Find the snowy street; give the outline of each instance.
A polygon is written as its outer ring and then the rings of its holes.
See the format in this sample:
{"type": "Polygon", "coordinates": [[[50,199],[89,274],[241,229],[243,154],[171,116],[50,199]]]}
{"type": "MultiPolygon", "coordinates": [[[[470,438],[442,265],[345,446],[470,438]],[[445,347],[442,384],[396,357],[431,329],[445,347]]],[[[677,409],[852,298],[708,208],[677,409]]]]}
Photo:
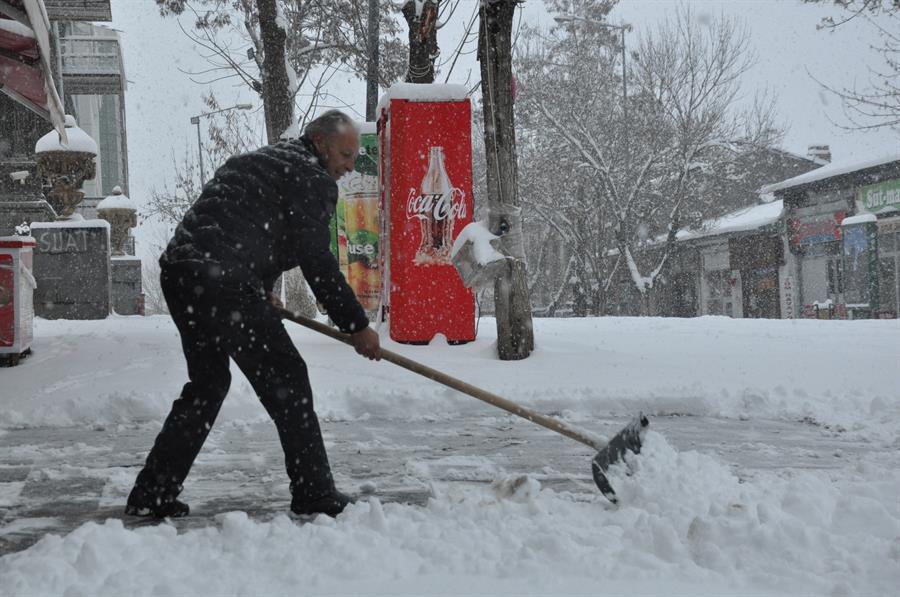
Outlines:
{"type": "Polygon", "coordinates": [[[900,0],[0,0],[0,597],[900,597],[900,35],[900,0]]]}
{"type": "MultiPolygon", "coordinates": [[[[422,506],[443,487],[452,485],[464,491],[465,486],[488,484],[507,475],[526,475],[539,481],[544,489],[575,494],[572,499],[604,502],[590,478],[590,452],[587,448],[509,415],[497,415],[476,403],[472,408],[481,414],[423,422],[411,427],[399,418],[371,418],[360,421],[326,421],[323,425],[339,487],[358,493],[367,490],[384,502],[403,502],[422,506]]],[[[0,437],[0,482],[7,489],[1,499],[4,525],[0,531],[0,554],[25,549],[47,533],[66,534],[89,520],[101,522],[108,517],[120,517],[127,493],[157,431],[152,424],[111,428],[41,428],[10,431],[0,437]]],[[[694,450],[713,456],[729,465],[738,479],[755,479],[761,472],[788,475],[797,468],[833,475],[858,462],[876,463],[888,470],[900,468],[900,451],[853,437],[841,429],[828,429],[802,421],[747,420],[685,416],[654,417],[650,426],[678,451],[694,450]]],[[[216,515],[232,511],[246,511],[254,520],[267,521],[288,511],[289,499],[281,449],[271,423],[231,424],[224,422],[212,434],[191,474],[184,496],[193,509],[190,517],[173,521],[179,531],[214,524],[216,515]]],[[[589,428],[611,435],[626,421],[599,420],[589,428]]],[[[127,526],[143,524],[125,519],[127,526]]]]}
{"type": "Polygon", "coordinates": [[[318,594],[614,594],[621,593],[713,595],[888,595],[900,584],[900,421],[898,322],[756,321],[709,317],[685,320],[644,318],[535,319],[538,350],[523,362],[501,362],[494,357],[494,320],[482,318],[477,342],[462,346],[402,346],[384,339],[389,348],[597,434],[611,436],[638,410],[651,416],[643,453],[609,475],[623,503],[615,508],[600,495],[590,477],[591,452],[582,445],[389,365],[364,361],[345,346],[289,323],[287,327],[307,360],[337,485],[364,498],[339,517],[301,524],[287,516],[289,494],[276,432],[246,381],[233,367],[232,389],[181,494],[192,507],[191,517],[156,525],[124,519],[123,501],[185,375],[174,325],[163,317],[113,317],[100,322],[36,321],[35,353],[16,368],[0,369],[4,404],[0,417],[0,584],[16,594],[283,594],[297,590],[318,594]]]}

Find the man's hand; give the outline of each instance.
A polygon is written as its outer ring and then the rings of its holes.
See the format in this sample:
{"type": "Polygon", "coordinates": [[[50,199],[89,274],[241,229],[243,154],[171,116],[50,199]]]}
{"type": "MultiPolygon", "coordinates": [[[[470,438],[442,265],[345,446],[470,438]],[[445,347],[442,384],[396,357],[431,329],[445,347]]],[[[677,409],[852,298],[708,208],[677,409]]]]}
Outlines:
{"type": "Polygon", "coordinates": [[[367,327],[362,330],[354,333],[350,335],[350,339],[357,353],[370,359],[377,361],[381,359],[380,339],[377,333],[371,327],[367,327]]]}

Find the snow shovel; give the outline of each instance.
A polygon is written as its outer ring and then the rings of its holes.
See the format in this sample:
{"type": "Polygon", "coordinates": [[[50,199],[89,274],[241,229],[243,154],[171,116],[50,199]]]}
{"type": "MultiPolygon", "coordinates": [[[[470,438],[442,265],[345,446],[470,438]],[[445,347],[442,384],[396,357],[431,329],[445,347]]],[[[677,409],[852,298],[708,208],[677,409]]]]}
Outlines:
{"type": "MultiPolygon", "coordinates": [[[[389,350],[381,348],[382,358],[387,361],[497,407],[579,442],[598,451],[592,461],[592,475],[596,484],[605,497],[613,503],[619,503],[616,494],[605,474],[611,465],[621,460],[627,451],[639,454],[642,443],[642,438],[649,424],[648,418],[640,413],[606,444],[588,432],[548,416],[519,405],[504,398],[389,350]]],[[[323,334],[347,344],[351,344],[349,336],[326,325],[285,309],[278,307],[283,318],[323,334]]]]}

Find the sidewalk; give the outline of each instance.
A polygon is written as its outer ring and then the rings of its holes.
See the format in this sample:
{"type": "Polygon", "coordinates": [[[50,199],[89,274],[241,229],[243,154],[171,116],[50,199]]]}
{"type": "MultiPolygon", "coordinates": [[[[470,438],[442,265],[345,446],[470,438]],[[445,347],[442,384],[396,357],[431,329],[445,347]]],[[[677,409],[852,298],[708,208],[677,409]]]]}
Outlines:
{"type": "MultiPolygon", "coordinates": [[[[601,499],[590,477],[590,451],[585,447],[521,420],[502,415],[430,422],[374,418],[360,421],[323,421],[323,429],[338,487],[351,493],[370,492],[383,501],[400,501],[421,504],[457,484],[484,484],[511,474],[526,474],[539,480],[544,488],[571,493],[578,499],[601,499]]],[[[87,522],[121,517],[125,498],[158,430],[157,424],[139,426],[91,429],[77,428],[39,428],[0,432],[0,555],[25,549],[48,533],[65,534],[87,522]]],[[[896,450],[851,438],[852,434],[800,422],[752,421],[698,417],[659,417],[651,419],[651,429],[664,434],[668,442],[678,449],[713,453],[736,468],[740,476],[752,476],[761,469],[842,468],[863,457],[898,468],[900,462],[896,450]]],[[[249,424],[218,421],[186,482],[182,498],[191,505],[192,516],[174,522],[179,530],[216,524],[216,515],[235,510],[247,511],[253,519],[267,520],[288,510],[289,496],[281,449],[273,425],[267,421],[249,424]]],[[[624,421],[602,421],[590,426],[596,433],[613,434],[624,421]]],[[[122,518],[126,526],[147,524],[139,519],[122,518]]]]}

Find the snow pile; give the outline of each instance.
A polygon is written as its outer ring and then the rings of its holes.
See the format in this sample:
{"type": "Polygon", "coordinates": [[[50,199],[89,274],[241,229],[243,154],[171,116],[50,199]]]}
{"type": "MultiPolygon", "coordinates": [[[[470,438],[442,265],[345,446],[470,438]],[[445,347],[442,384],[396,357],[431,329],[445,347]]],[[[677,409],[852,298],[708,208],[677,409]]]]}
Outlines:
{"type": "Polygon", "coordinates": [[[166,524],[127,531],[119,520],[86,524],[66,537],[48,536],[24,552],[0,557],[0,581],[13,594],[122,595],[197,594],[236,595],[294,594],[298,589],[315,594],[428,595],[441,594],[527,594],[854,595],[892,594],[900,584],[900,472],[855,470],[832,482],[806,471],[784,478],[774,476],[743,482],[716,460],[694,452],[676,453],[660,435],[651,432],[631,477],[614,472],[624,505],[615,509],[598,496],[543,491],[533,478],[502,479],[481,490],[448,484],[424,508],[379,502],[376,498],[352,506],[335,521],[322,517],[301,526],[284,515],[259,523],[240,511],[219,515],[216,526],[180,532],[166,524]]]}
{"type": "Polygon", "coordinates": [[[37,231],[43,229],[76,228],[109,228],[110,225],[108,221],[100,219],[94,219],[86,220],[81,214],[75,213],[69,219],[50,222],[32,222],[30,227],[32,231],[37,231]]]}
{"type": "Polygon", "coordinates": [[[497,250],[492,243],[500,238],[489,231],[486,221],[476,221],[468,224],[462,229],[455,240],[450,253],[451,259],[457,255],[457,254],[466,243],[472,243],[474,258],[478,264],[485,265],[492,262],[505,259],[504,255],[497,250]]]}
{"type": "Polygon", "coordinates": [[[64,142],[56,130],[51,131],[40,138],[35,145],[35,153],[38,154],[48,152],[58,152],[63,151],[80,152],[98,155],[98,148],[96,143],[84,130],[77,126],[74,117],[66,114],[65,121],[66,136],[68,141],[64,142]]]}
{"type": "Polygon", "coordinates": [[[380,114],[383,108],[388,108],[392,99],[414,101],[462,101],[468,97],[468,90],[465,85],[457,84],[428,84],[406,83],[395,83],[380,97],[375,114],[380,114]]]}
{"type": "Polygon", "coordinates": [[[120,209],[137,211],[137,205],[135,201],[123,194],[121,187],[117,185],[112,190],[112,194],[108,196],[98,203],[95,209],[99,211],[104,210],[120,209]]]}

